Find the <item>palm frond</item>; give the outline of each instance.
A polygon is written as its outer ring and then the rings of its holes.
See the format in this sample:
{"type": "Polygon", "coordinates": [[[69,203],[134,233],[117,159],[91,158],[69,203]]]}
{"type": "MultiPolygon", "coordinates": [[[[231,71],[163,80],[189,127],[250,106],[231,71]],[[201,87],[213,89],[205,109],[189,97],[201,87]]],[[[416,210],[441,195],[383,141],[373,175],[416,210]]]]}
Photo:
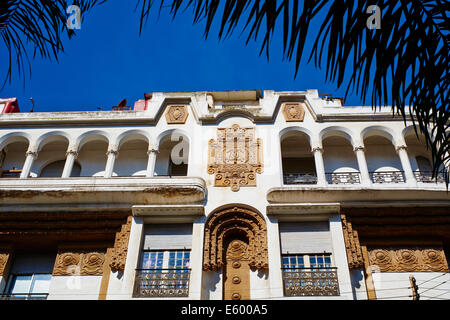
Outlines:
{"type": "MultiPolygon", "coordinates": [[[[416,130],[425,136],[427,145],[433,157],[433,168],[435,176],[443,166],[448,170],[450,166],[449,135],[449,71],[450,62],[449,55],[450,3],[446,1],[423,1],[419,0],[407,1],[379,0],[369,3],[376,5],[381,9],[382,27],[378,30],[368,30],[367,25],[367,2],[342,0],[338,1],[312,0],[297,1],[281,0],[160,0],[159,11],[168,6],[173,19],[181,9],[192,8],[194,16],[193,23],[206,19],[204,36],[208,38],[213,22],[219,25],[218,39],[229,37],[239,25],[243,25],[241,32],[247,34],[247,42],[262,39],[260,54],[265,53],[268,58],[272,35],[278,23],[282,26],[283,51],[288,61],[295,60],[295,77],[298,73],[307,37],[316,38],[309,56],[308,62],[314,60],[316,67],[326,66],[326,80],[335,82],[338,87],[346,86],[346,98],[350,90],[356,90],[364,104],[369,93],[373,109],[392,102],[393,113],[401,114],[405,120],[412,119],[416,130]],[[325,16],[317,33],[312,35],[309,26],[320,13],[325,16]]],[[[142,9],[141,20],[141,30],[151,11],[154,1],[148,0],[140,0],[142,9]]]]}
{"type": "Polygon", "coordinates": [[[34,58],[37,55],[45,59],[58,59],[58,53],[63,52],[63,42],[62,40],[65,34],[70,38],[74,35],[74,31],[67,28],[66,23],[68,16],[66,11],[70,4],[79,5],[81,13],[81,19],[95,5],[103,3],[106,0],[90,0],[86,1],[80,0],[73,1],[69,4],[67,0],[2,0],[0,3],[0,32],[1,38],[8,52],[8,66],[4,82],[2,88],[6,83],[11,81],[15,65],[20,78],[25,79],[27,74],[31,74],[30,57],[31,51],[34,58]]]}

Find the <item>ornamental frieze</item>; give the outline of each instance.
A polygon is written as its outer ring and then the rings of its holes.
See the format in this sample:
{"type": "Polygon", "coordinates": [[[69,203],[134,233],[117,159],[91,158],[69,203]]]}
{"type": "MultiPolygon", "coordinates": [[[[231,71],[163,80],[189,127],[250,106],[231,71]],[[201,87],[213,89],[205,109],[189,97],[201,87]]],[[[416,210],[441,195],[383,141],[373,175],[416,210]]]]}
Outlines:
{"type": "Polygon", "coordinates": [[[217,131],[217,140],[211,139],[208,146],[208,167],[207,169],[209,174],[215,174],[215,181],[214,185],[217,187],[231,187],[231,191],[237,191],[242,187],[256,186],[256,173],[261,174],[263,170],[262,147],[262,142],[260,138],[255,139],[255,128],[241,128],[238,124],[234,124],[231,128],[219,128],[217,131]]]}
{"type": "Polygon", "coordinates": [[[440,247],[426,248],[413,247],[409,248],[394,248],[373,248],[369,249],[369,256],[370,264],[378,266],[381,272],[448,272],[448,263],[447,263],[444,251],[440,247]]]}
{"type": "Polygon", "coordinates": [[[103,275],[103,265],[105,261],[105,253],[103,252],[92,251],[88,252],[82,251],[75,251],[73,250],[69,251],[60,249],[57,255],[53,271],[54,276],[88,275],[103,275]]]}

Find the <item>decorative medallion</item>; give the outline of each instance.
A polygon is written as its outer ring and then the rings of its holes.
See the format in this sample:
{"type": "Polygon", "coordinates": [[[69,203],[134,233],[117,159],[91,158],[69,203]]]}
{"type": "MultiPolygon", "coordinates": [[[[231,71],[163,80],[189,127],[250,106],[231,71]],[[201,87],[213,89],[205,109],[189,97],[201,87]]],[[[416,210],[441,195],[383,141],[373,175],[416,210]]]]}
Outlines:
{"type": "Polygon", "coordinates": [[[232,296],[232,300],[241,300],[241,295],[238,293],[233,293],[232,296]]]}
{"type": "Polygon", "coordinates": [[[215,174],[215,187],[226,187],[230,186],[232,191],[237,191],[243,186],[256,186],[256,173],[261,174],[263,170],[262,147],[262,142],[260,138],[255,139],[255,128],[242,128],[235,123],[231,128],[219,128],[217,132],[217,142],[213,139],[209,140],[208,161],[208,174],[215,174]]]}
{"type": "Polygon", "coordinates": [[[287,123],[288,122],[301,122],[304,120],[305,112],[303,105],[300,103],[285,103],[282,108],[282,112],[287,123]]]}
{"type": "Polygon", "coordinates": [[[88,275],[103,275],[103,264],[105,260],[105,253],[101,252],[91,251],[93,252],[79,251],[73,252],[60,249],[57,255],[53,271],[54,276],[88,275]]]}
{"type": "Polygon", "coordinates": [[[183,124],[186,122],[188,115],[187,106],[183,105],[170,105],[172,106],[168,106],[166,113],[166,118],[167,124],[183,124]]]}
{"type": "Polygon", "coordinates": [[[448,264],[442,248],[424,248],[412,247],[410,248],[373,248],[369,250],[369,256],[370,264],[378,266],[381,272],[448,272],[448,264]]]}

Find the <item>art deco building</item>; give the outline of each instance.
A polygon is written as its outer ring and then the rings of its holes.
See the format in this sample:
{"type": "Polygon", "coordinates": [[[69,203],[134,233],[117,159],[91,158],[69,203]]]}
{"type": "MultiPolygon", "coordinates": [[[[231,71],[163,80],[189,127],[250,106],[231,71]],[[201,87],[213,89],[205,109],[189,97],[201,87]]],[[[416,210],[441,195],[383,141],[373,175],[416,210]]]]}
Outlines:
{"type": "Polygon", "coordinates": [[[407,124],[388,107],[375,112],[369,107],[343,107],[340,99],[319,95],[316,90],[293,92],[253,91],[148,93],[131,108],[121,107],[110,111],[31,113],[20,112],[16,99],[0,100],[0,160],[0,289],[3,299],[399,299],[443,299],[450,299],[450,278],[448,267],[450,240],[450,196],[446,188],[444,170],[436,178],[431,175],[431,156],[422,137],[417,138],[412,122],[407,124]]]}

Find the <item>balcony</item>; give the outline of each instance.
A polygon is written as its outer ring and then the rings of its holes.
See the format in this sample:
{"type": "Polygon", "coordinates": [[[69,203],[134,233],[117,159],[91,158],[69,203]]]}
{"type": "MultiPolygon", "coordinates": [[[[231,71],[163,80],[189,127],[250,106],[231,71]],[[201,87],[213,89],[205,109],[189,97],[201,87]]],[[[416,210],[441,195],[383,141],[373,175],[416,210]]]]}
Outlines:
{"type": "Polygon", "coordinates": [[[369,174],[373,183],[381,183],[379,184],[388,183],[405,183],[404,171],[379,171],[377,172],[369,172],[369,174]]]}
{"type": "Polygon", "coordinates": [[[283,285],[284,295],[288,297],[301,296],[340,296],[337,274],[337,268],[328,268],[324,269],[310,268],[282,268],[283,285]]]}
{"type": "Polygon", "coordinates": [[[447,178],[447,173],[444,171],[438,172],[437,176],[433,175],[433,171],[415,171],[414,174],[417,181],[417,182],[426,183],[445,183],[448,177],[447,178]]]}
{"type": "Polygon", "coordinates": [[[47,300],[48,294],[49,293],[35,293],[31,294],[27,293],[17,293],[13,294],[3,294],[0,296],[0,300],[47,300]]]}
{"type": "Polygon", "coordinates": [[[284,184],[290,185],[301,184],[317,184],[317,177],[315,173],[291,173],[289,174],[283,174],[283,178],[284,184]]]}
{"type": "Polygon", "coordinates": [[[328,184],[359,184],[361,183],[360,174],[359,172],[339,172],[335,173],[326,173],[326,177],[328,184]]]}
{"type": "Polygon", "coordinates": [[[189,291],[190,269],[138,269],[136,272],[135,284],[133,297],[138,298],[171,297],[188,297],[189,291]]]}

